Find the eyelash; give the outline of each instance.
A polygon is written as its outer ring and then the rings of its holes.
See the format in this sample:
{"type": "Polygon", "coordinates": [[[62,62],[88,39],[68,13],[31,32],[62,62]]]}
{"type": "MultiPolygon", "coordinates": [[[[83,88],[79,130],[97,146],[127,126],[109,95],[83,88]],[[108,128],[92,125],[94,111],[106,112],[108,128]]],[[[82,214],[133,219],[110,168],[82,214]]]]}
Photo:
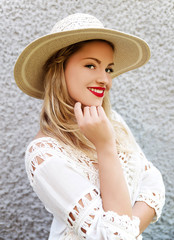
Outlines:
{"type": "Polygon", "coordinates": [[[90,69],[94,69],[92,68],[91,67],[91,66],[95,68],[95,65],[91,64],[88,64],[84,66],[90,69]]]}
{"type": "Polygon", "coordinates": [[[113,73],[115,71],[111,68],[106,68],[110,71],[107,73],[113,73]]]}
{"type": "MultiPolygon", "coordinates": [[[[92,64],[88,64],[84,66],[90,69],[94,69],[95,67],[96,66],[92,64]],[[92,67],[94,68],[91,68],[92,67]]],[[[107,73],[113,73],[115,71],[111,68],[106,68],[106,71],[107,73]],[[108,72],[107,71],[108,69],[110,71],[108,72]]]]}

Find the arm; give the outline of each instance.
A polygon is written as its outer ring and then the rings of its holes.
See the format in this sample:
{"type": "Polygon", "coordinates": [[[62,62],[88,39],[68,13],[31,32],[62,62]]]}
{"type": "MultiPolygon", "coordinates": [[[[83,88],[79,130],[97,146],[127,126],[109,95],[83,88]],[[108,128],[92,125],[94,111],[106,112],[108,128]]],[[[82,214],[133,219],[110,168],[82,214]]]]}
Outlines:
{"type": "MultiPolygon", "coordinates": [[[[140,193],[137,199],[138,203],[136,203],[132,211],[129,197],[128,193],[124,178],[122,174],[122,170],[119,165],[117,156],[117,152],[114,146],[113,141],[113,134],[106,134],[110,131],[109,123],[108,125],[104,115],[102,112],[98,112],[101,118],[105,124],[101,123],[102,122],[97,123],[98,119],[96,119],[97,115],[94,111],[93,107],[84,109],[84,116],[81,111],[80,106],[75,109],[76,113],[77,120],[81,130],[88,139],[95,145],[98,156],[99,168],[100,176],[101,194],[103,202],[103,207],[105,211],[111,210],[121,215],[125,214],[131,217],[131,215],[140,217],[141,222],[140,225],[140,231],[142,232],[150,223],[156,214],[162,209],[163,205],[163,200],[164,196],[163,191],[164,190],[162,178],[160,178],[161,175],[153,171],[154,167],[152,169],[151,173],[148,175],[149,171],[146,171],[149,166],[148,160],[144,166],[144,175],[148,176],[143,178],[143,180],[141,184],[140,193]],[[153,179],[153,177],[159,175],[158,178],[153,179]],[[100,134],[104,132],[104,136],[100,134]],[[151,184],[147,185],[149,181],[151,184]],[[148,196],[146,201],[146,195],[148,196]]],[[[120,116],[122,123],[127,129],[130,134],[131,134],[129,129],[120,116]]],[[[112,133],[115,131],[111,130],[112,133]]]]}
{"type": "Polygon", "coordinates": [[[97,152],[99,165],[100,189],[103,202],[103,207],[105,211],[113,211],[119,214],[120,215],[128,215],[131,219],[132,217],[132,208],[129,194],[127,186],[125,180],[120,162],[117,156],[117,152],[115,147],[115,143],[110,143],[108,146],[97,148],[97,152]]]}
{"type": "MultiPolygon", "coordinates": [[[[139,192],[136,198],[136,201],[133,208],[133,216],[136,216],[140,218],[140,232],[143,232],[149,224],[154,222],[157,221],[161,214],[163,206],[164,206],[165,198],[165,189],[161,173],[159,171],[156,167],[154,167],[152,163],[147,160],[141,149],[137,143],[136,142],[137,148],[138,153],[139,151],[139,156],[141,161],[143,172],[142,170],[142,175],[140,181],[140,187],[139,192]]],[[[113,118],[117,121],[121,122],[127,130],[132,137],[133,138],[134,138],[129,128],[123,119],[118,113],[114,112],[113,113],[113,118]]]]}
{"type": "Polygon", "coordinates": [[[83,113],[82,111],[80,103],[76,103],[74,109],[78,124],[83,134],[93,143],[96,148],[97,153],[98,157],[99,168],[100,184],[101,194],[103,202],[103,207],[105,211],[113,211],[121,215],[126,215],[132,218],[132,209],[128,190],[123,173],[123,171],[118,157],[116,148],[114,131],[111,124],[106,116],[104,111],[101,106],[95,107],[96,106],[89,107],[85,107],[83,113]]]}
{"type": "Polygon", "coordinates": [[[155,215],[155,210],[149,206],[144,202],[136,202],[133,207],[132,212],[133,216],[135,216],[139,218],[140,220],[140,227],[139,225],[140,230],[140,234],[145,230],[152,221],[155,215]]]}

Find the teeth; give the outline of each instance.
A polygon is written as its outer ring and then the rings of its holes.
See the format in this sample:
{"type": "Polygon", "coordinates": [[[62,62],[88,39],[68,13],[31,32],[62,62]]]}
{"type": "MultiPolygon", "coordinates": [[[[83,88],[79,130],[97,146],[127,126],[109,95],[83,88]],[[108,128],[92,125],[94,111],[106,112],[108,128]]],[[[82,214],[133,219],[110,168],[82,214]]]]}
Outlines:
{"type": "Polygon", "coordinates": [[[95,92],[98,93],[103,93],[103,90],[96,89],[92,88],[89,88],[90,90],[95,92]]]}

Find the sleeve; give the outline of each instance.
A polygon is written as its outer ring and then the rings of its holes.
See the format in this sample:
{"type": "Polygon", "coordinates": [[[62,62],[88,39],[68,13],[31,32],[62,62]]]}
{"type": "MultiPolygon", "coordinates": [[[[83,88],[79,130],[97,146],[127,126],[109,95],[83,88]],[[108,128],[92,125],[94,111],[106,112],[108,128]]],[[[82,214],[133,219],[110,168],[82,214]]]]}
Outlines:
{"type": "Polygon", "coordinates": [[[91,184],[89,180],[74,170],[66,164],[68,158],[60,151],[59,153],[47,152],[43,152],[46,150],[39,147],[39,152],[35,150],[32,154],[26,155],[26,164],[28,175],[34,190],[47,209],[49,211],[58,219],[62,219],[73,232],[81,239],[88,239],[92,240],[96,239],[105,240],[107,239],[112,240],[135,240],[139,233],[139,218],[135,217],[131,220],[127,215],[121,216],[116,213],[111,211],[105,212],[102,206],[102,201],[99,190],[95,185],[91,184]],[[42,164],[37,164],[41,159],[41,153],[42,155],[42,164]]]}
{"type": "Polygon", "coordinates": [[[157,221],[161,215],[163,206],[164,206],[165,200],[165,189],[161,173],[160,172],[151,162],[147,161],[147,160],[143,153],[142,152],[143,170],[141,178],[139,194],[138,195],[136,201],[142,201],[144,202],[154,209],[156,213],[156,215],[152,221],[152,223],[157,221]]]}
{"type": "MultiPolygon", "coordinates": [[[[158,220],[161,214],[165,201],[165,187],[164,185],[162,176],[159,170],[149,161],[148,161],[140,147],[136,142],[137,150],[141,159],[142,168],[142,172],[140,182],[140,186],[138,194],[136,201],[142,201],[144,202],[154,209],[156,213],[156,215],[153,220],[152,223],[158,220]]],[[[134,141],[135,139],[129,128],[123,119],[119,114],[114,111],[112,112],[114,113],[116,119],[122,123],[129,133],[133,137],[134,141]]]]}

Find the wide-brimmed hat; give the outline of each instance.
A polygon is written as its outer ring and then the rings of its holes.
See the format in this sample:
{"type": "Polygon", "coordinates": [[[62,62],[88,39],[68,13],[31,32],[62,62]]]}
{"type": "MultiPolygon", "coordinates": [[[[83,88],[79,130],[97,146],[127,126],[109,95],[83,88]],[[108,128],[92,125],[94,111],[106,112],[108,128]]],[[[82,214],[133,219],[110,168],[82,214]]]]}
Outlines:
{"type": "Polygon", "coordinates": [[[62,48],[75,43],[87,40],[96,39],[102,39],[110,42],[114,45],[115,49],[114,58],[114,71],[112,74],[112,78],[113,78],[123,73],[139,67],[146,63],[150,57],[150,51],[147,43],[143,40],[135,36],[118,31],[112,29],[104,28],[103,24],[95,17],[88,14],[76,13],[67,17],[56,23],[51,32],[47,35],[41,37],[37,39],[28,45],[23,51],[18,58],[14,68],[14,76],[17,84],[20,89],[25,93],[33,97],[42,99],[44,95],[43,76],[43,67],[47,60],[55,53],[62,48]]]}

